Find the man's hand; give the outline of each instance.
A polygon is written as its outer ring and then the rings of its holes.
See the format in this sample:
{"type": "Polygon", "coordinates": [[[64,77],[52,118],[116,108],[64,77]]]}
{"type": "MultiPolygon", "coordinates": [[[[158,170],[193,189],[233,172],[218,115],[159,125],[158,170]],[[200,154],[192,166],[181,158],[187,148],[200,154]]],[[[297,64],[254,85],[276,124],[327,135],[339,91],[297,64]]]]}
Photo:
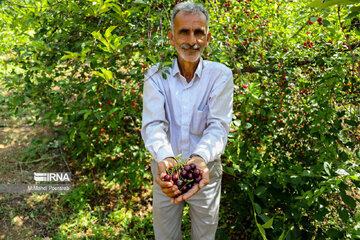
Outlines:
{"type": "Polygon", "coordinates": [[[196,194],[198,191],[206,185],[210,183],[210,172],[203,158],[202,158],[198,156],[194,156],[189,160],[188,164],[193,163],[196,165],[197,169],[199,169],[202,178],[200,182],[193,185],[193,186],[189,191],[182,195],[178,197],[172,197],[171,199],[171,203],[175,203],[176,204],[189,198],[196,194]]]}
{"type": "Polygon", "coordinates": [[[158,169],[155,181],[161,188],[163,193],[165,193],[168,197],[173,198],[180,194],[181,194],[181,192],[175,184],[174,186],[172,181],[164,181],[164,178],[167,173],[166,174],[166,169],[170,169],[168,168],[173,167],[176,163],[175,159],[171,158],[166,158],[158,163],[158,169]]]}

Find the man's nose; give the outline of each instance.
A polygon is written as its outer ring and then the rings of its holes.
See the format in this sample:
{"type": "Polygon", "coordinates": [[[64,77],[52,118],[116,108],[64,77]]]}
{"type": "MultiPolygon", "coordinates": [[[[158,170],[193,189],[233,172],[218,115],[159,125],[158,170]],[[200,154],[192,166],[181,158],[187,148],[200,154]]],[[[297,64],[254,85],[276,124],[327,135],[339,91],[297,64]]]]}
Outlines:
{"type": "Polygon", "coordinates": [[[196,38],[194,32],[190,32],[190,36],[189,37],[188,42],[192,47],[195,43],[196,45],[196,38]]]}

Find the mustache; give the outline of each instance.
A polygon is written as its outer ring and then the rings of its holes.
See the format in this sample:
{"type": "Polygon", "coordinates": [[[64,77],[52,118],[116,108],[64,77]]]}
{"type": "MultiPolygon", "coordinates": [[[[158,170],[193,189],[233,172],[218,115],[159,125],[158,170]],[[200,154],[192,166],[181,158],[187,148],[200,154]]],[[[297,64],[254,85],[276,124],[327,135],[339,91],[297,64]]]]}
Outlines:
{"type": "Polygon", "coordinates": [[[191,49],[194,50],[200,50],[200,48],[201,48],[199,44],[195,44],[192,46],[189,44],[182,44],[181,47],[182,49],[187,50],[191,49]]]}

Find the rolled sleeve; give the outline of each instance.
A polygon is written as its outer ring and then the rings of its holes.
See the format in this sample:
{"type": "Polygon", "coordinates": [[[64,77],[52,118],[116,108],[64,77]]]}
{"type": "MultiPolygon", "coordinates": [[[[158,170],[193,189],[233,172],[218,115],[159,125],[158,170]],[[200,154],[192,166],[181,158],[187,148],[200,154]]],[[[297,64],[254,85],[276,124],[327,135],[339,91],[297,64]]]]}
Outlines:
{"type": "Polygon", "coordinates": [[[196,146],[193,154],[197,154],[203,158],[206,163],[212,162],[216,159],[220,159],[222,153],[224,152],[227,141],[227,137],[229,133],[232,118],[233,100],[233,79],[232,72],[229,70],[225,72],[223,77],[219,83],[215,85],[210,95],[209,104],[209,115],[207,121],[207,126],[204,132],[202,137],[196,146]]]}
{"type": "Polygon", "coordinates": [[[169,138],[168,130],[169,128],[169,123],[166,118],[165,109],[165,98],[164,94],[153,79],[145,75],[145,80],[143,94],[143,108],[142,125],[141,134],[145,144],[145,146],[154,158],[158,162],[168,157],[173,157],[174,155],[169,138]]]}

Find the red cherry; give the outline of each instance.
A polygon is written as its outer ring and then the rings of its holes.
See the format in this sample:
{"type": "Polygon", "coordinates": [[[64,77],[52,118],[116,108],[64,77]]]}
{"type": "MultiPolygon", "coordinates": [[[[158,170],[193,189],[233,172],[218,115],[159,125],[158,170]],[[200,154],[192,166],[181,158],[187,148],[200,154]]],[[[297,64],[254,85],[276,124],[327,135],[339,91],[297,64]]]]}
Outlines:
{"type": "Polygon", "coordinates": [[[200,177],[202,176],[199,176],[195,178],[195,182],[198,183],[200,182],[202,178],[200,177]]]}
{"type": "Polygon", "coordinates": [[[183,178],[186,178],[188,175],[188,173],[185,169],[181,171],[180,174],[183,178]]]}
{"type": "Polygon", "coordinates": [[[200,170],[198,169],[194,169],[193,173],[195,177],[201,176],[200,175],[200,170]]]}
{"type": "Polygon", "coordinates": [[[179,180],[176,182],[176,186],[177,185],[179,189],[184,185],[184,182],[181,180],[179,180]]]}
{"type": "Polygon", "coordinates": [[[167,174],[166,176],[165,174],[164,180],[166,181],[170,181],[171,180],[171,176],[167,174]]]}
{"type": "Polygon", "coordinates": [[[174,173],[172,176],[172,179],[175,183],[178,179],[178,173],[174,173]]]}

